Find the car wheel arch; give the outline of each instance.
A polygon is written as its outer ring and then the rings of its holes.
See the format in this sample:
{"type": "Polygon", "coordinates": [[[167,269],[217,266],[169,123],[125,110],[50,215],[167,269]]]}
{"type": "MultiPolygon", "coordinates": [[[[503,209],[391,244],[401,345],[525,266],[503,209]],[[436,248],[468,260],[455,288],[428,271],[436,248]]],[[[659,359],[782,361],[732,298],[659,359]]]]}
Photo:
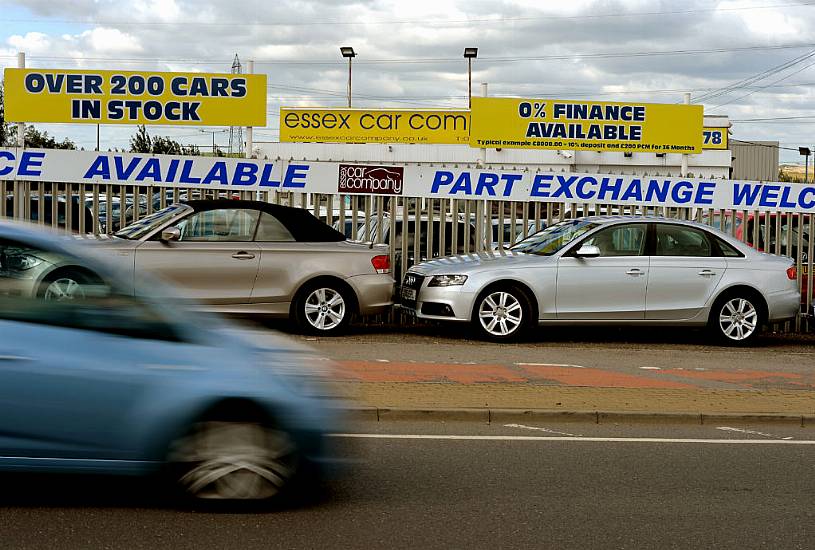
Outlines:
{"type": "Polygon", "coordinates": [[[307,291],[316,285],[323,283],[328,283],[335,284],[347,293],[351,303],[350,304],[351,314],[357,314],[359,311],[359,299],[353,287],[345,280],[339,276],[327,274],[315,276],[301,282],[292,297],[289,313],[292,318],[296,315],[296,308],[298,303],[304,296],[307,291]]]}
{"type": "Polygon", "coordinates": [[[493,289],[503,287],[514,287],[521,291],[525,296],[532,310],[532,318],[536,323],[539,318],[539,307],[538,298],[536,294],[526,282],[517,279],[509,278],[500,278],[492,281],[484,285],[474,293],[476,297],[473,301],[468,317],[472,318],[478,301],[484,294],[493,289]]]}
{"type": "Polygon", "coordinates": [[[101,281],[102,277],[93,271],[85,267],[73,264],[64,264],[56,266],[52,269],[43,273],[37,283],[36,289],[37,295],[41,295],[45,293],[46,283],[51,282],[63,276],[74,275],[78,275],[94,281],[101,281]]]}
{"type": "Polygon", "coordinates": [[[249,397],[222,396],[193,404],[189,401],[184,414],[179,414],[178,410],[166,410],[161,416],[170,421],[165,424],[169,426],[158,439],[154,439],[154,445],[148,455],[153,459],[165,462],[174,442],[187,435],[196,423],[211,420],[251,420],[266,424],[274,422],[275,412],[265,408],[257,401],[249,397]]]}
{"type": "Polygon", "coordinates": [[[709,320],[715,314],[715,310],[714,306],[724,298],[731,296],[736,296],[740,295],[753,297],[756,301],[756,306],[759,310],[763,322],[767,322],[769,311],[769,307],[766,299],[762,293],[754,287],[744,284],[735,284],[721,289],[710,299],[710,305],[709,320]]]}

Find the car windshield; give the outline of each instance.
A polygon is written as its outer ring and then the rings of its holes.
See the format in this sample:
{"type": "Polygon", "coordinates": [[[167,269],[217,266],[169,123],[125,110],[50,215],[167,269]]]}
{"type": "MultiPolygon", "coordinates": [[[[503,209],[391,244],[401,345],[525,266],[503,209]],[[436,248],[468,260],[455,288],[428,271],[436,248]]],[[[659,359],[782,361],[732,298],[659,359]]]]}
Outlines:
{"type": "Polygon", "coordinates": [[[549,227],[533,235],[511,247],[510,250],[523,253],[547,256],[555,254],[575,239],[599,226],[599,223],[584,219],[564,221],[549,227]]]}
{"type": "Polygon", "coordinates": [[[149,234],[180,213],[191,210],[190,206],[176,204],[144,217],[113,234],[117,237],[133,240],[137,240],[149,234]]]}

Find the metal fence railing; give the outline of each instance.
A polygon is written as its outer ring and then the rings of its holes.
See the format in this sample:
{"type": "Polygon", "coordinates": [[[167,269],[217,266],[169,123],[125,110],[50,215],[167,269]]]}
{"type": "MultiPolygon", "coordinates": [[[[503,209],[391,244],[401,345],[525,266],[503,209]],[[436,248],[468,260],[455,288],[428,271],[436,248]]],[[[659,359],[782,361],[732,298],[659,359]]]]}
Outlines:
{"type": "MultiPolygon", "coordinates": [[[[6,205],[0,209],[0,218],[25,219],[74,233],[111,234],[124,226],[180,200],[196,198],[249,198],[304,208],[344,233],[350,239],[389,244],[395,280],[400,281],[410,266],[423,260],[450,255],[498,251],[553,223],[574,217],[603,214],[653,215],[694,220],[717,228],[762,251],[789,256],[795,259],[802,297],[802,311],[811,311],[813,295],[813,214],[767,211],[674,208],[596,204],[575,204],[469,199],[451,199],[372,195],[334,195],[244,191],[238,192],[191,188],[147,186],[140,187],[111,184],[77,184],[0,181],[0,190],[6,205]]],[[[785,330],[808,330],[813,320],[800,317],[785,330]]]]}

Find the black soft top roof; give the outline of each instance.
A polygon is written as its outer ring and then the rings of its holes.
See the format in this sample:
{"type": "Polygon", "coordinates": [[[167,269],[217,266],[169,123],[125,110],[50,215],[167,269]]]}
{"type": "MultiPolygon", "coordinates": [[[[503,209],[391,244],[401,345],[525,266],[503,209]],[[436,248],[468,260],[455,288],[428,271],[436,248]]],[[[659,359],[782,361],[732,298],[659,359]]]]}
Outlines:
{"type": "Polygon", "coordinates": [[[338,242],[347,240],[345,235],[322,222],[305,209],[284,206],[253,200],[213,199],[195,200],[183,201],[197,211],[204,211],[231,208],[253,209],[268,213],[276,218],[286,226],[297,242],[338,242]]]}

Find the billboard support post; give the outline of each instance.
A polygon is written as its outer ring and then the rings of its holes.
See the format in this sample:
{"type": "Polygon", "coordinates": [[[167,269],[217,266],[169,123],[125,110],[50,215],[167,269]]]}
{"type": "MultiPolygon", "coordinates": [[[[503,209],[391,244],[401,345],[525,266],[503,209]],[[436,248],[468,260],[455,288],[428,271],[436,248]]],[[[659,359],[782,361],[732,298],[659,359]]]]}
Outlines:
{"type": "MultiPolygon", "coordinates": [[[[18,147],[24,147],[25,143],[25,122],[17,122],[17,143],[18,147]]],[[[17,57],[17,68],[21,69],[25,69],[25,52],[18,52],[17,57]]]]}
{"type": "MultiPolygon", "coordinates": [[[[487,160],[487,148],[480,148],[479,163],[481,168],[485,168],[487,160]]],[[[488,97],[488,83],[484,82],[485,83],[481,83],[481,92],[482,97],[488,97]]]]}
{"type": "MultiPolygon", "coordinates": [[[[253,158],[253,126],[246,126],[246,150],[245,154],[246,158],[253,158]]],[[[249,60],[247,64],[247,70],[248,74],[254,74],[254,60],[249,60]]]]}
{"type": "MultiPolygon", "coordinates": [[[[679,174],[683,177],[687,177],[688,173],[688,154],[683,154],[681,161],[681,174],[679,174]]],[[[691,95],[688,91],[684,95],[684,104],[690,105],[691,101],[691,95]]]]}
{"type": "MultiPolygon", "coordinates": [[[[24,196],[25,184],[20,181],[15,181],[14,188],[15,197],[13,203],[13,210],[12,214],[14,218],[20,219],[24,216],[25,208],[24,196]]],[[[25,147],[25,122],[17,122],[17,146],[21,149],[25,147]]],[[[17,65],[20,70],[25,68],[25,52],[18,52],[17,57],[17,65]]]]}

